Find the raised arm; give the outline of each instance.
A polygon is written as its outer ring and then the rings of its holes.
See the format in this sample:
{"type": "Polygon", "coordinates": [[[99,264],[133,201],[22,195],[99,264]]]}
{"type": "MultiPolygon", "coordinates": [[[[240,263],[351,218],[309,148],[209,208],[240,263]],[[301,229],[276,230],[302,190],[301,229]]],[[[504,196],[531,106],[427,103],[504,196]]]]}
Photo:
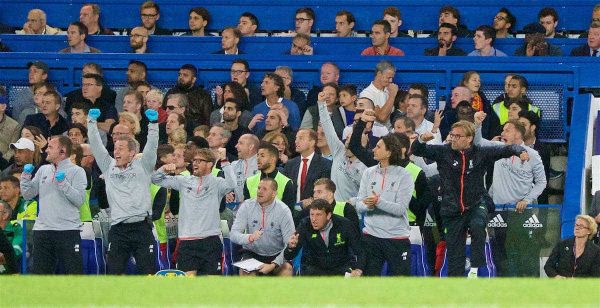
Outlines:
{"type": "Polygon", "coordinates": [[[88,137],[91,150],[94,156],[96,162],[103,173],[109,168],[114,159],[110,156],[103,144],[98,130],[97,124],[97,120],[101,113],[99,109],[90,109],[88,115],[88,121],[87,125],[88,133],[88,137]]]}
{"type": "Polygon", "coordinates": [[[146,116],[149,121],[148,128],[148,134],[147,141],[144,148],[143,153],[141,160],[143,166],[147,173],[152,173],[153,170],[156,163],[159,134],[158,133],[159,130],[157,121],[158,119],[158,112],[149,108],[145,113],[146,116]]]}
{"type": "Polygon", "coordinates": [[[170,188],[179,191],[181,190],[181,186],[179,180],[178,182],[177,176],[169,176],[167,173],[175,170],[175,164],[168,164],[163,166],[154,172],[151,178],[152,183],[159,186],[166,188],[170,188]]]}
{"type": "Polygon", "coordinates": [[[35,177],[32,178],[32,173],[35,167],[31,164],[26,164],[23,171],[20,182],[20,188],[22,196],[25,200],[29,200],[33,199],[38,195],[39,191],[39,179],[40,173],[38,172],[35,177]]]}
{"type": "Polygon", "coordinates": [[[345,151],[345,147],[339,138],[332,123],[331,117],[327,109],[325,102],[320,99],[317,103],[318,107],[319,117],[327,143],[330,149],[334,156],[341,151],[345,151]]]}

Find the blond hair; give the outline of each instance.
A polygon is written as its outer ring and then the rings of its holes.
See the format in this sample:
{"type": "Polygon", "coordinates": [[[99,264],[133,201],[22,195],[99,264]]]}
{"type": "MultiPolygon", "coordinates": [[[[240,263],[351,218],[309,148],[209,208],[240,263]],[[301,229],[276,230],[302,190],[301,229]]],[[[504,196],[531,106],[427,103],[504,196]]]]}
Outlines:
{"type": "Polygon", "coordinates": [[[598,227],[596,223],[594,218],[588,215],[578,215],[577,217],[576,215],[576,220],[580,219],[586,222],[588,229],[590,232],[590,234],[588,236],[588,240],[591,240],[597,233],[597,229],[598,227]]]}
{"type": "Polygon", "coordinates": [[[120,123],[122,119],[123,120],[127,122],[126,125],[131,128],[133,135],[137,135],[141,132],[141,128],[139,120],[138,120],[136,115],[130,112],[122,112],[120,113],[119,114],[119,121],[120,123]]]}
{"type": "Polygon", "coordinates": [[[469,122],[469,121],[462,120],[457,122],[452,125],[452,129],[457,128],[461,128],[463,131],[466,137],[473,137],[475,134],[476,129],[474,123],[469,122]]]}
{"type": "Polygon", "coordinates": [[[179,127],[175,129],[174,129],[168,137],[168,143],[172,145],[185,144],[187,140],[187,134],[184,128],[179,127]]]}

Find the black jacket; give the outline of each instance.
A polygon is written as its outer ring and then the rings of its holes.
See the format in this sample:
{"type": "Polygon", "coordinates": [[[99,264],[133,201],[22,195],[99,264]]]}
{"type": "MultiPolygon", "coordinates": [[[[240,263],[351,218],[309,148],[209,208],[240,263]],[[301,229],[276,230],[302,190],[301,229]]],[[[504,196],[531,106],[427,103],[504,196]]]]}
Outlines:
{"type": "Polygon", "coordinates": [[[570,55],[571,56],[591,56],[590,47],[586,44],[572,49],[570,55]]]}
{"type": "MultiPolygon", "coordinates": [[[[467,54],[465,51],[457,47],[452,46],[451,48],[447,50],[447,56],[466,56],[467,54]]],[[[439,46],[437,47],[429,48],[424,50],[424,55],[427,56],[438,56],[439,54],[439,46]]]]}
{"type": "MultiPolygon", "coordinates": [[[[315,152],[312,160],[307,170],[307,172],[304,189],[300,192],[300,200],[296,201],[304,200],[313,196],[314,182],[321,178],[330,178],[332,163],[329,159],[323,158],[320,154],[315,152]]],[[[299,187],[298,177],[301,171],[302,163],[302,159],[300,155],[292,159],[289,159],[284,168],[283,173],[294,182],[296,187],[299,187]]],[[[296,192],[294,192],[294,197],[296,196],[296,192]]]]}
{"type": "Polygon", "coordinates": [[[332,226],[329,232],[328,239],[328,246],[326,246],[319,231],[313,229],[309,218],[306,218],[301,221],[297,229],[299,236],[298,245],[293,249],[286,249],[284,254],[287,260],[291,260],[296,257],[301,248],[303,247],[302,266],[313,266],[325,270],[337,269],[341,267],[348,267],[348,269],[364,269],[366,261],[364,251],[361,244],[360,235],[352,223],[346,218],[336,215],[332,215],[332,226]]]}
{"type": "MultiPolygon", "coordinates": [[[[79,88],[70,92],[65,95],[66,98],[65,107],[64,109],[67,116],[67,119],[70,123],[71,117],[71,107],[73,103],[80,101],[85,102],[90,102],[83,97],[82,90],[83,89],[79,88]]],[[[101,92],[99,100],[106,102],[114,106],[116,99],[116,92],[108,87],[107,85],[103,85],[103,88],[101,92]]]]}
{"type": "Polygon", "coordinates": [[[558,243],[553,249],[544,267],[544,269],[548,277],[555,277],[557,274],[565,277],[600,277],[600,247],[589,241],[587,241],[583,254],[575,260],[574,249],[575,238],[571,237],[558,243]]]}
{"type": "Polygon", "coordinates": [[[5,262],[4,266],[6,271],[2,274],[13,274],[18,272],[17,260],[16,255],[13,248],[11,243],[8,240],[3,229],[0,227],[0,251],[4,256],[5,262]]]}
{"type": "Polygon", "coordinates": [[[514,155],[518,155],[526,149],[518,145],[491,147],[481,147],[473,145],[470,149],[462,151],[453,150],[449,144],[445,145],[427,145],[419,141],[415,141],[412,146],[414,155],[420,156],[437,162],[440,177],[442,194],[441,211],[442,216],[453,216],[460,215],[471,208],[483,205],[488,207],[488,209],[494,208],[493,203],[484,186],[484,175],[489,164],[493,164],[498,159],[510,157],[514,155]]]}

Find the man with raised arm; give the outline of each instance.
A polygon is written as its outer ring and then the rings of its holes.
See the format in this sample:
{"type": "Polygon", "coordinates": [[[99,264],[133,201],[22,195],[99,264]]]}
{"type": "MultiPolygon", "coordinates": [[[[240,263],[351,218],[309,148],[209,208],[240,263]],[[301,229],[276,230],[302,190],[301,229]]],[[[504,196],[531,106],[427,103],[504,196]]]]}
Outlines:
{"type": "Polygon", "coordinates": [[[88,114],[88,136],[92,152],[99,167],[104,175],[106,190],[111,216],[111,228],[109,233],[108,264],[108,274],[124,274],[127,268],[127,263],[131,255],[135,257],[138,273],[143,274],[152,274],[156,272],[155,255],[155,241],[152,232],[152,205],[150,193],[151,176],[155,166],[158,143],[158,112],[150,109],[144,112],[149,122],[147,141],[141,158],[136,157],[139,151],[139,144],[134,138],[127,136],[120,136],[114,143],[114,159],[102,144],[97,125],[97,120],[101,114],[100,109],[91,109],[88,114]]]}

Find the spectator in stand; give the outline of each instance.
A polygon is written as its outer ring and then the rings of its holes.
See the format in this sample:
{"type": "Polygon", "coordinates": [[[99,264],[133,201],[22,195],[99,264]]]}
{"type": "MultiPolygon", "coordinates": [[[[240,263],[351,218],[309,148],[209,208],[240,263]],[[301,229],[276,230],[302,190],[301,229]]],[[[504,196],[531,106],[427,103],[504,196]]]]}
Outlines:
{"type": "Polygon", "coordinates": [[[104,79],[102,76],[95,74],[85,74],[82,79],[82,94],[89,104],[89,109],[95,108],[100,109],[102,113],[98,120],[98,127],[104,132],[108,132],[111,125],[117,120],[117,112],[113,104],[109,101],[102,99],[102,93],[104,85],[104,79]]]}
{"type": "MultiPolygon", "coordinates": [[[[42,100],[43,96],[46,92],[52,91],[57,92],[54,86],[46,81],[35,84],[33,87],[33,91],[34,95],[33,97],[34,105],[29,106],[22,109],[18,115],[17,121],[20,123],[23,123],[28,115],[34,114],[39,112],[42,104],[42,100]]],[[[14,111],[12,113],[16,115],[14,111]]]]}
{"type": "MultiPolygon", "coordinates": [[[[3,228],[0,228],[0,274],[15,274],[19,272],[17,261],[18,260],[15,251],[11,242],[7,237],[6,233],[4,232],[3,228]]],[[[5,214],[1,210],[0,214],[5,214]]],[[[11,211],[7,209],[6,211],[11,211]]]]}
{"type": "Polygon", "coordinates": [[[558,24],[559,18],[558,14],[554,8],[548,7],[544,7],[546,8],[541,9],[538,14],[538,18],[539,22],[545,29],[545,38],[567,38],[567,36],[561,34],[556,32],[556,28],[558,24]]]}
{"type": "MultiPolygon", "coordinates": [[[[13,163],[5,168],[0,175],[5,176],[10,175],[12,171],[18,169],[22,171],[24,166],[27,164],[35,164],[36,166],[40,164],[40,148],[36,148],[34,142],[28,138],[22,137],[16,142],[10,144],[10,148],[14,150],[14,163],[13,163]]],[[[37,129],[36,126],[32,128],[37,129]]],[[[26,128],[22,129],[25,130],[26,128]]]]}
{"type": "MultiPolygon", "coordinates": [[[[17,217],[17,209],[13,208],[9,203],[2,200],[0,203],[0,233],[3,233],[12,246],[14,250],[17,261],[22,255],[22,246],[23,232],[21,224],[18,221],[11,219],[13,216],[17,217]]],[[[19,189],[19,181],[15,177],[11,176],[3,179],[12,179],[16,180],[16,190],[18,195],[19,189]]],[[[7,187],[15,185],[9,181],[6,181],[7,187]]],[[[1,261],[0,265],[3,265],[1,261]]],[[[2,271],[0,268],[0,273],[2,271]]]]}
{"type": "Polygon", "coordinates": [[[310,36],[307,34],[301,33],[297,33],[292,40],[292,44],[289,53],[291,55],[313,55],[314,50],[312,46],[311,45],[310,36]]]}
{"type": "Polygon", "coordinates": [[[160,9],[157,3],[153,1],[145,1],[140,7],[140,16],[142,24],[141,26],[146,29],[149,35],[172,35],[171,31],[158,27],[157,23],[160,18],[160,9]]]}
{"type": "Polygon", "coordinates": [[[307,95],[307,100],[305,105],[298,105],[299,110],[302,115],[306,112],[306,109],[311,106],[316,106],[318,94],[322,91],[322,85],[329,83],[333,83],[338,84],[340,76],[340,70],[336,63],[330,62],[326,62],[321,65],[320,71],[320,78],[321,86],[313,86],[310,90],[307,95]]]}
{"type": "MultiPolygon", "coordinates": [[[[231,137],[231,133],[229,130],[225,129],[223,124],[219,123],[210,128],[209,133],[206,139],[208,143],[210,149],[214,155],[218,155],[221,148],[224,148],[228,141],[231,137]]],[[[233,157],[231,153],[227,153],[227,161],[233,161],[237,159],[237,157],[233,157]]],[[[217,164],[214,165],[218,168],[221,167],[217,164]]]]}
{"type": "MultiPolygon", "coordinates": [[[[246,103],[242,108],[249,111],[257,104],[264,100],[264,98],[261,94],[260,88],[249,83],[248,80],[250,76],[250,67],[247,61],[243,59],[235,59],[232,63],[230,71],[232,82],[236,82],[242,86],[246,93],[246,98],[236,95],[236,97],[246,103]]],[[[223,87],[217,86],[215,89],[216,106],[222,106],[224,92],[223,87]]]]}
{"type": "Polygon", "coordinates": [[[87,143],[87,129],[83,124],[77,123],[72,123],[67,133],[67,135],[71,141],[74,146],[77,146],[81,144],[87,143]]]}
{"type": "Polygon", "coordinates": [[[486,25],[482,25],[476,29],[475,34],[473,38],[475,50],[468,54],[468,56],[508,56],[503,52],[492,47],[495,40],[495,30],[491,27],[486,25]]]}
{"type": "Polygon", "coordinates": [[[48,82],[49,67],[45,62],[37,61],[27,63],[29,87],[19,91],[15,100],[15,104],[13,105],[12,114],[21,125],[24,121],[26,116],[32,113],[21,114],[28,109],[35,109],[36,107],[34,99],[34,93],[33,91],[34,85],[45,82],[48,82]]]}
{"type": "Polygon", "coordinates": [[[188,100],[186,95],[181,93],[177,93],[175,94],[171,94],[167,96],[167,100],[166,111],[168,115],[175,114],[179,116],[178,121],[186,131],[186,135],[193,136],[193,130],[195,127],[186,117],[186,111],[188,107],[188,100]]]}
{"type": "Polygon", "coordinates": [[[239,18],[239,21],[237,27],[240,31],[243,37],[244,36],[255,36],[255,32],[256,32],[259,26],[259,22],[257,17],[253,14],[249,12],[243,12],[239,18]]]}
{"type": "Polygon", "coordinates": [[[240,117],[242,113],[240,101],[230,98],[226,99],[223,110],[223,125],[226,130],[230,131],[231,135],[227,142],[225,146],[227,152],[236,157],[238,153],[236,146],[239,140],[243,135],[247,134],[251,134],[251,131],[246,127],[240,125],[239,123],[240,117]]]}
{"type": "Polygon", "coordinates": [[[382,60],[377,65],[375,69],[375,75],[373,80],[368,87],[361,92],[359,96],[361,98],[367,98],[373,102],[376,115],[376,120],[375,124],[378,126],[388,128],[391,126],[390,121],[390,115],[393,111],[393,105],[398,88],[393,82],[396,70],[394,65],[389,60],[382,60]]]}
{"type": "Polygon", "coordinates": [[[440,132],[442,140],[446,140],[449,133],[453,124],[458,121],[458,105],[462,102],[466,102],[471,107],[472,103],[473,92],[468,88],[464,86],[458,86],[453,89],[451,93],[451,97],[450,106],[447,105],[444,109],[443,116],[440,125],[440,132]]]}
{"type": "Polygon", "coordinates": [[[503,7],[497,13],[494,18],[492,27],[496,30],[496,38],[514,38],[513,31],[516,24],[516,18],[508,9],[503,7]]]}
{"type": "Polygon", "coordinates": [[[305,8],[300,8],[296,10],[295,17],[295,33],[297,34],[301,33],[310,36],[312,31],[312,27],[315,19],[315,14],[312,8],[304,7],[305,8]]]}
{"type": "Polygon", "coordinates": [[[6,167],[8,161],[12,158],[14,154],[13,150],[9,148],[9,144],[16,142],[19,137],[20,125],[13,119],[6,114],[6,110],[8,106],[8,96],[4,88],[0,86],[0,130],[3,134],[0,134],[0,161],[5,160],[5,164],[0,164],[0,169],[6,167]]]}
{"type": "Polygon", "coordinates": [[[157,111],[158,115],[158,123],[165,123],[168,115],[166,111],[162,107],[162,103],[164,99],[163,93],[158,89],[151,89],[146,96],[145,102],[146,110],[153,110],[157,111]]]}
{"type": "Polygon", "coordinates": [[[242,113],[239,120],[239,125],[248,128],[250,123],[252,119],[252,113],[247,110],[249,104],[248,101],[248,97],[247,93],[243,87],[239,83],[232,81],[223,85],[223,87],[217,85],[216,89],[220,89],[216,95],[218,104],[219,108],[213,111],[210,116],[210,125],[224,122],[223,117],[224,107],[223,101],[230,99],[234,99],[240,102],[239,106],[240,106],[242,113]],[[221,92],[221,95],[217,94],[221,92]]]}
{"type": "Polygon", "coordinates": [[[431,132],[435,137],[432,142],[435,144],[442,144],[441,134],[439,132],[437,127],[431,122],[424,118],[428,110],[428,103],[425,97],[421,95],[417,94],[413,94],[409,96],[409,97],[406,115],[409,118],[414,122],[416,127],[415,130],[416,133],[421,134],[427,132],[431,132]]]}
{"type": "Polygon", "coordinates": [[[180,67],[176,86],[168,90],[161,104],[163,109],[166,108],[168,99],[171,94],[181,93],[186,95],[188,100],[188,105],[183,115],[190,121],[189,127],[195,127],[199,125],[205,125],[209,124],[210,115],[212,108],[212,101],[209,93],[200,86],[196,85],[197,79],[197,68],[191,64],[185,64],[180,67]]]}
{"type": "MultiPolygon", "coordinates": [[[[284,258],[284,252],[289,240],[295,232],[294,223],[290,210],[284,203],[276,198],[280,184],[279,180],[267,177],[262,179],[256,185],[255,198],[246,201],[240,206],[230,233],[231,241],[243,247],[242,260],[253,258],[266,264],[260,266],[258,272],[263,275],[292,276],[292,266],[284,258]]],[[[240,275],[256,274],[240,270],[240,275]]],[[[256,175],[248,179],[254,178],[256,175]]]]}
{"type": "Polygon", "coordinates": [[[257,153],[260,141],[254,134],[244,134],[239,138],[235,148],[239,159],[231,163],[236,177],[236,187],[234,191],[234,196],[233,201],[240,203],[244,201],[244,184],[247,178],[254,175],[259,172],[257,165],[257,153]]]}
{"type": "Polygon", "coordinates": [[[391,29],[389,21],[384,20],[379,20],[374,22],[371,33],[370,37],[371,37],[372,46],[365,49],[361,52],[361,55],[374,56],[388,55],[395,56],[404,56],[404,52],[400,49],[393,47],[389,44],[390,33],[391,29]]]}
{"type": "Polygon", "coordinates": [[[130,38],[130,46],[133,53],[141,53],[139,54],[147,53],[147,44],[149,36],[147,29],[143,27],[134,27],[129,34],[130,38]]]}
{"type": "Polygon", "coordinates": [[[457,36],[460,38],[471,37],[473,34],[466,27],[466,26],[460,23],[460,15],[459,11],[455,8],[451,6],[445,6],[440,9],[438,24],[438,26],[444,23],[448,23],[453,25],[457,27],[457,36]]]}
{"type": "Polygon", "coordinates": [[[365,256],[362,248],[360,235],[351,221],[337,214],[330,200],[317,199],[309,205],[310,216],[300,223],[298,230],[289,240],[285,253],[286,259],[291,260],[296,257],[300,250],[303,249],[301,269],[302,275],[309,276],[336,276],[349,275],[353,277],[361,276],[365,267],[365,256]]]}
{"type": "Polygon", "coordinates": [[[118,112],[123,111],[123,102],[124,94],[130,90],[137,90],[134,86],[138,82],[142,81],[146,81],[147,75],[147,67],[145,63],[137,60],[130,60],[127,70],[126,74],[127,78],[127,86],[118,91],[114,104],[114,105],[118,112]]]}
{"type": "MultiPolygon", "coordinates": [[[[596,4],[598,5],[595,5],[592,11],[592,17],[591,22],[600,22],[600,4],[596,4]]],[[[589,33],[586,31],[579,36],[579,38],[587,38],[589,33]]]]}
{"type": "MultiPolygon", "coordinates": [[[[494,133],[498,131],[499,121],[496,115],[492,110],[492,106],[481,89],[481,76],[475,71],[469,71],[464,74],[459,86],[465,87],[470,90],[472,99],[464,99],[465,100],[469,101],[475,112],[482,111],[488,115],[483,122],[481,130],[484,138],[489,139],[494,137],[494,133]]],[[[464,98],[460,98],[459,102],[464,98]]]]}
{"type": "Polygon", "coordinates": [[[203,7],[195,7],[189,10],[189,20],[188,22],[190,31],[189,31],[182,35],[189,36],[207,36],[206,29],[207,25],[210,21],[211,17],[209,11],[203,7]]]}
{"type": "MultiPolygon", "coordinates": [[[[600,57],[600,16],[597,21],[594,19],[589,28],[587,38],[587,44],[574,48],[571,52],[570,56],[583,56],[600,57]]],[[[598,7],[600,15],[600,4],[598,7]]]]}
{"type": "Polygon", "coordinates": [[[284,106],[288,109],[289,115],[289,125],[294,130],[299,129],[301,120],[297,105],[292,101],[283,98],[285,87],[283,79],[279,76],[273,73],[266,73],[261,84],[261,93],[266,99],[265,101],[255,106],[252,111],[253,116],[253,120],[256,119],[256,124],[253,129],[255,132],[263,130],[265,126],[263,120],[266,116],[269,110],[283,107],[284,106]]]}
{"type": "Polygon", "coordinates": [[[41,130],[46,138],[57,135],[61,135],[68,131],[68,123],[64,117],[59,114],[61,103],[61,96],[56,92],[47,92],[42,99],[42,105],[39,113],[27,116],[24,123],[24,127],[29,125],[37,127],[41,130]]]}
{"type": "Polygon", "coordinates": [[[453,25],[448,23],[444,23],[439,26],[437,34],[438,42],[438,46],[433,48],[425,49],[424,55],[429,56],[465,56],[467,53],[463,50],[453,45],[457,38],[457,28],[453,25]]]}
{"type": "Polygon", "coordinates": [[[36,200],[27,201],[21,196],[20,183],[20,179],[12,175],[8,175],[0,178],[0,199],[8,204],[12,211],[12,213],[8,218],[9,221],[24,220],[22,219],[31,220],[36,220],[38,209],[38,204],[36,200]]]}
{"type": "Polygon", "coordinates": [[[560,47],[551,44],[545,39],[544,34],[546,30],[542,24],[538,23],[532,23],[527,25],[522,29],[525,34],[525,40],[524,44],[515,51],[515,56],[562,56],[562,51],[560,47]]]}
{"type": "Polygon", "coordinates": [[[587,215],[577,215],[574,228],[574,237],[566,239],[558,243],[553,249],[544,267],[547,276],[553,278],[586,277],[600,277],[600,248],[591,241],[597,231],[598,226],[592,217],[587,215]]]}
{"type": "Polygon", "coordinates": [[[292,152],[290,150],[290,142],[288,136],[292,136],[288,134],[283,132],[272,131],[266,134],[265,134],[262,140],[274,146],[278,150],[279,154],[277,165],[278,170],[283,170],[283,168],[289,159],[292,155],[292,152]]]}
{"type": "Polygon", "coordinates": [[[221,36],[221,45],[222,49],[212,54],[217,54],[234,55],[243,54],[238,47],[239,42],[242,35],[240,30],[235,27],[227,27],[222,31],[221,36]]]}
{"type": "Polygon", "coordinates": [[[354,16],[351,12],[344,10],[340,10],[342,11],[337,12],[335,18],[335,27],[336,31],[335,32],[337,37],[358,37],[358,33],[353,30],[356,21],[354,16]]]}
{"type": "Polygon", "coordinates": [[[356,86],[352,84],[347,84],[339,87],[339,103],[340,105],[339,110],[345,126],[352,125],[356,111],[356,107],[357,93],[356,86]]]}
{"type": "Polygon", "coordinates": [[[397,37],[412,37],[399,29],[402,24],[401,11],[396,7],[388,7],[384,9],[382,19],[388,21],[390,25],[391,29],[390,33],[390,37],[394,38],[397,37]]]}
{"type": "Polygon", "coordinates": [[[69,159],[72,152],[72,143],[66,136],[56,136],[49,140],[46,151],[49,164],[41,166],[36,174],[32,176],[34,165],[28,164],[24,168],[21,180],[21,191],[25,200],[30,200],[39,196],[39,213],[34,226],[33,239],[35,248],[32,253],[34,273],[47,275],[55,272],[56,262],[61,262],[67,274],[82,274],[83,268],[82,256],[79,247],[81,241],[80,234],[81,220],[79,210],[85,200],[87,181],[84,169],[73,164],[69,159]]]}
{"type": "Polygon", "coordinates": [[[304,106],[306,103],[306,97],[304,93],[296,88],[292,87],[293,77],[293,70],[288,66],[277,66],[274,73],[280,76],[284,80],[285,88],[284,94],[283,98],[291,100],[295,102],[297,106],[304,106]]]}
{"type": "Polygon", "coordinates": [[[80,10],[79,21],[84,24],[87,28],[87,34],[90,35],[115,35],[111,30],[103,28],[99,23],[100,15],[100,7],[96,4],[92,4],[88,3],[83,5],[80,10]]]}
{"type": "MultiPolygon", "coordinates": [[[[326,106],[334,125],[336,133],[341,140],[343,130],[346,126],[338,104],[339,89],[336,83],[330,83],[323,85],[322,90],[323,95],[320,98],[325,102],[326,106]]],[[[305,113],[301,124],[301,128],[309,128],[316,131],[320,121],[318,106],[310,106],[305,113]]]]}
{"type": "MultiPolygon", "coordinates": [[[[70,92],[65,95],[66,99],[65,105],[64,109],[68,119],[70,119],[72,105],[77,102],[81,102],[87,99],[83,94],[83,87],[78,89],[77,89],[70,92]]],[[[88,62],[83,65],[82,70],[82,85],[83,83],[83,76],[90,74],[96,74],[104,77],[103,71],[102,67],[98,64],[93,62],[88,62]]],[[[103,84],[99,99],[111,105],[115,105],[116,92],[111,89],[107,84],[103,84]]],[[[86,124],[85,118],[80,123],[86,124]]]]}
{"type": "Polygon", "coordinates": [[[27,20],[24,24],[22,30],[15,31],[16,34],[27,34],[48,35],[52,35],[59,34],[62,32],[60,29],[51,27],[46,22],[46,15],[44,11],[40,9],[33,9],[28,12],[27,20]]]}
{"type": "MultiPolygon", "coordinates": [[[[281,109],[274,109],[269,111],[265,120],[265,127],[263,131],[258,131],[256,135],[264,138],[267,134],[272,133],[280,133],[284,134],[289,142],[286,146],[293,153],[295,153],[294,147],[292,146],[295,139],[295,135],[296,131],[292,130],[288,125],[288,117],[289,115],[286,108],[281,109]]],[[[251,122],[250,127],[255,124],[251,122]]]]}
{"type": "MultiPolygon", "coordinates": [[[[534,106],[526,95],[526,92],[529,86],[527,79],[523,76],[515,74],[510,78],[507,89],[505,86],[506,96],[497,98],[492,106],[492,110],[494,111],[496,115],[499,120],[499,124],[502,125],[508,120],[509,107],[512,100],[519,98],[523,98],[529,102],[529,108],[523,110],[531,110],[540,116],[540,110],[538,107],[534,106]]],[[[499,134],[499,132],[495,132],[495,136],[499,134]]]]}

